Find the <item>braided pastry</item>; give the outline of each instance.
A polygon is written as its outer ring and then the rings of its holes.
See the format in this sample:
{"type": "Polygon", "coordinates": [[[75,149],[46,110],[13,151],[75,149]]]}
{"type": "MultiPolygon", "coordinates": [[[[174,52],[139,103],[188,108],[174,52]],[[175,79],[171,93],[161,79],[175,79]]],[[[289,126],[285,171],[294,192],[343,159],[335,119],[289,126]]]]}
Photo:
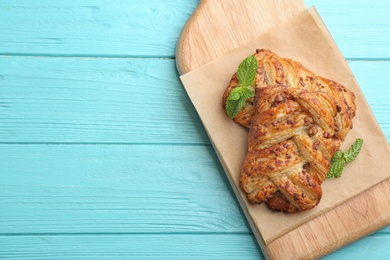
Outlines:
{"type": "MultiPolygon", "coordinates": [[[[244,106],[233,120],[249,128],[248,141],[248,150],[240,178],[242,186],[250,202],[257,203],[266,202],[269,207],[275,210],[287,212],[303,211],[315,207],[320,201],[322,194],[321,184],[330,168],[330,160],[338,149],[352,126],[352,119],[355,114],[354,94],[343,86],[333,81],[317,76],[297,62],[289,59],[284,59],[267,50],[257,50],[255,56],[258,61],[257,74],[254,89],[255,97],[247,100],[244,106]]],[[[237,76],[233,75],[231,82],[224,94],[223,101],[225,102],[231,90],[238,85],[237,76]]]]}

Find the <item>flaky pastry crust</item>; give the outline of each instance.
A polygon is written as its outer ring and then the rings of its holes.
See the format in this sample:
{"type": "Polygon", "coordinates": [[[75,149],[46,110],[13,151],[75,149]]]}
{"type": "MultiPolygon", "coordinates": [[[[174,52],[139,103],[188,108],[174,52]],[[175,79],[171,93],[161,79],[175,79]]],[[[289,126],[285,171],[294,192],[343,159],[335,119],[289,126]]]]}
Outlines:
{"type": "MultiPolygon", "coordinates": [[[[255,84],[252,88],[255,92],[255,97],[249,99],[233,120],[249,128],[248,141],[248,150],[240,177],[241,185],[245,191],[250,202],[255,203],[265,202],[271,209],[287,212],[296,212],[310,209],[316,206],[320,201],[322,194],[321,184],[330,168],[330,160],[339,148],[352,126],[352,120],[356,111],[354,94],[341,84],[316,75],[296,61],[279,57],[271,51],[262,49],[256,51],[255,56],[258,62],[257,74],[255,84]]],[[[235,73],[223,96],[224,105],[231,90],[239,85],[235,73]]]]}

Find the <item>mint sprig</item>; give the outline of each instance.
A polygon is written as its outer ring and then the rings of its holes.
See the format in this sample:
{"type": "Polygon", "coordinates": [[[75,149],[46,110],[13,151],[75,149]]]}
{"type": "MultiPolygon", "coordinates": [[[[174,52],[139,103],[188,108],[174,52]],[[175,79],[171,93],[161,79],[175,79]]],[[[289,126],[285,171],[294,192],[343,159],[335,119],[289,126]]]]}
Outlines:
{"type": "Polygon", "coordinates": [[[256,75],[256,71],[258,66],[257,60],[255,56],[251,55],[242,61],[239,66],[237,72],[237,78],[239,82],[240,86],[244,86],[245,87],[253,85],[255,80],[256,75]]]}
{"type": "Polygon", "coordinates": [[[361,138],[357,139],[356,140],[352,145],[344,154],[344,158],[347,164],[348,163],[349,163],[356,159],[362,147],[363,143],[363,139],[359,139],[361,138]]]}
{"type": "Polygon", "coordinates": [[[254,95],[253,91],[251,90],[247,87],[244,87],[240,86],[242,87],[237,87],[233,89],[229,95],[229,96],[226,103],[226,111],[228,115],[230,118],[234,118],[245,104],[247,98],[253,97],[254,95]]]}
{"type": "Polygon", "coordinates": [[[336,178],[341,177],[345,164],[349,163],[355,160],[361,149],[363,145],[363,139],[359,138],[355,140],[355,141],[349,149],[345,152],[338,150],[331,160],[331,166],[329,171],[326,176],[326,178],[336,178]]]}
{"type": "Polygon", "coordinates": [[[247,99],[252,97],[256,94],[248,87],[253,85],[255,81],[256,75],[256,71],[258,66],[256,57],[252,55],[242,61],[239,66],[237,72],[237,78],[240,86],[235,87],[230,93],[227,99],[226,104],[226,110],[227,114],[230,118],[234,118],[242,108],[244,106],[247,99]]]}

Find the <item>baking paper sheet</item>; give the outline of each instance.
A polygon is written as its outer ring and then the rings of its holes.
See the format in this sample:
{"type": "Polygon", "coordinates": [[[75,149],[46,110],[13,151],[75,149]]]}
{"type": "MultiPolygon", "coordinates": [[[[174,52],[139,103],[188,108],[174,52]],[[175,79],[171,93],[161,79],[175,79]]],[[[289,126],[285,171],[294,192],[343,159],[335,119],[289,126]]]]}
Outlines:
{"type": "Polygon", "coordinates": [[[390,151],[388,143],[361,91],[353,74],[327,29],[314,7],[311,7],[298,15],[286,21],[247,44],[180,77],[183,84],[200,117],[246,215],[261,235],[266,245],[277,238],[362,192],[385,179],[390,178],[390,172],[388,163],[390,159],[390,151]],[[355,125],[348,135],[341,148],[346,151],[357,138],[364,138],[363,148],[357,159],[352,163],[347,165],[341,178],[326,180],[323,184],[323,196],[319,205],[311,210],[299,213],[289,214],[271,211],[266,205],[254,205],[249,203],[239,183],[239,177],[247,149],[247,137],[248,129],[237,124],[227,117],[222,104],[222,96],[233,74],[242,60],[248,56],[253,54],[257,48],[263,48],[271,50],[281,57],[297,60],[316,74],[336,81],[344,85],[355,93],[356,97],[357,113],[353,121],[355,125]]]}

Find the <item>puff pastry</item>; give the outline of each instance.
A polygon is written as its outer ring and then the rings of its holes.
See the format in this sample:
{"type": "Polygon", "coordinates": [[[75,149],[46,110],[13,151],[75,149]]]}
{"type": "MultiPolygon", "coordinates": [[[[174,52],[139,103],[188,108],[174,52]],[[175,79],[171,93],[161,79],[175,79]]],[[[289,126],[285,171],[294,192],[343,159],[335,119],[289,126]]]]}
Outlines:
{"type": "MultiPolygon", "coordinates": [[[[279,57],[270,50],[257,50],[254,55],[258,61],[257,75],[254,88],[255,97],[247,100],[244,106],[233,120],[249,128],[248,141],[248,149],[240,177],[241,185],[245,191],[250,202],[255,203],[265,202],[272,209],[289,213],[311,209],[319,203],[322,195],[321,185],[330,167],[330,160],[338,149],[352,126],[352,120],[356,111],[354,94],[341,84],[316,75],[296,61],[279,57]]],[[[231,90],[239,84],[235,73],[224,94],[223,99],[224,105],[231,90]]]]}

